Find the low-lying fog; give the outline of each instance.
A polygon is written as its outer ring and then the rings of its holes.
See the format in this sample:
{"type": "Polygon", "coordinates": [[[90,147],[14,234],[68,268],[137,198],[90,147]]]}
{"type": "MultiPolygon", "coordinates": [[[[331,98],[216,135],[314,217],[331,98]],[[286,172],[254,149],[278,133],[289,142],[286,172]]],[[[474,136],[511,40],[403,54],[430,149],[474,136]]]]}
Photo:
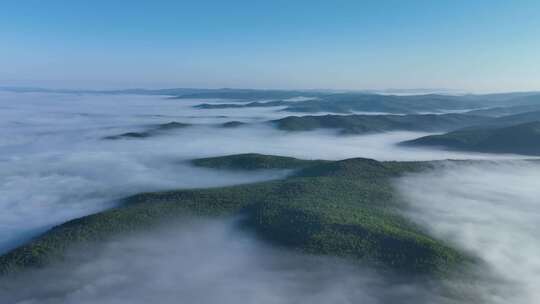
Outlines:
{"type": "MultiPolygon", "coordinates": [[[[309,158],[337,159],[364,157],[386,160],[479,159],[515,159],[519,156],[466,153],[399,147],[395,143],[421,136],[426,133],[398,132],[358,136],[339,136],[330,131],[286,133],[261,122],[289,115],[278,108],[253,108],[200,110],[191,106],[204,102],[225,102],[208,100],[176,100],[153,96],[33,94],[0,93],[0,129],[4,134],[0,143],[0,253],[56,224],[113,206],[119,198],[140,192],[168,189],[218,186],[266,180],[284,177],[289,172],[275,171],[246,173],[218,171],[191,167],[186,160],[199,157],[252,152],[309,158]],[[200,124],[154,137],[141,139],[103,140],[104,136],[142,130],[149,124],[166,123],[173,121],[200,124]],[[233,120],[258,123],[237,128],[219,128],[213,125],[233,120]]],[[[296,257],[269,249],[232,227],[231,223],[208,221],[179,229],[145,234],[105,244],[92,259],[74,251],[70,263],[35,273],[31,279],[41,284],[28,284],[28,277],[11,282],[0,298],[0,303],[9,303],[15,299],[28,303],[176,303],[179,295],[199,303],[350,303],[361,297],[365,303],[408,302],[444,303],[444,299],[418,286],[393,284],[367,270],[353,270],[344,264],[296,257]],[[163,295],[156,302],[155,294],[163,295]]],[[[540,296],[535,286],[540,286],[540,241],[537,233],[540,223],[538,200],[540,196],[540,166],[518,161],[509,163],[494,162],[477,165],[449,163],[432,172],[409,176],[396,182],[412,209],[410,215],[440,236],[481,256],[507,284],[497,292],[482,289],[493,303],[514,303],[533,304],[540,296]]]]}
{"type": "MultiPolygon", "coordinates": [[[[114,95],[90,95],[31,93],[0,93],[0,128],[4,135],[0,140],[0,206],[5,212],[0,213],[0,253],[55,224],[112,206],[121,197],[141,192],[167,189],[218,186],[257,181],[283,177],[287,172],[235,173],[200,169],[187,165],[186,160],[199,157],[251,152],[292,156],[304,158],[340,159],[354,157],[365,157],[386,160],[419,160],[449,158],[484,158],[486,154],[469,154],[397,147],[395,143],[420,136],[425,133],[399,132],[360,136],[338,136],[330,131],[289,133],[277,130],[260,122],[290,115],[275,108],[252,108],[203,110],[192,107],[202,102],[227,102],[222,100],[179,100],[158,96],[114,95]],[[150,124],[166,123],[172,121],[199,124],[195,126],[172,131],[163,135],[145,139],[103,140],[105,136],[146,129],[150,124]],[[260,123],[238,128],[218,128],[215,124],[233,120],[260,123]]],[[[496,156],[500,158],[513,156],[496,156]]]]}
{"type": "Polygon", "coordinates": [[[234,221],[212,220],[199,220],[182,224],[168,225],[161,230],[137,234],[119,239],[88,249],[72,250],[66,262],[42,270],[26,273],[21,276],[0,280],[0,303],[32,304],[93,303],[107,304],[186,303],[258,303],[262,304],[305,303],[359,303],[373,304],[380,303],[445,303],[444,298],[437,295],[437,288],[408,281],[391,280],[359,266],[352,266],[342,261],[325,258],[300,256],[272,249],[260,243],[249,235],[235,228],[234,221]]]}
{"type": "Polygon", "coordinates": [[[431,172],[416,174],[398,180],[396,184],[411,208],[410,216],[430,230],[433,234],[449,241],[481,257],[494,272],[494,279],[503,280],[495,289],[480,285],[476,287],[489,299],[488,303],[502,303],[529,304],[538,303],[540,295],[540,163],[518,161],[508,162],[487,162],[480,164],[446,162],[431,172]]]}

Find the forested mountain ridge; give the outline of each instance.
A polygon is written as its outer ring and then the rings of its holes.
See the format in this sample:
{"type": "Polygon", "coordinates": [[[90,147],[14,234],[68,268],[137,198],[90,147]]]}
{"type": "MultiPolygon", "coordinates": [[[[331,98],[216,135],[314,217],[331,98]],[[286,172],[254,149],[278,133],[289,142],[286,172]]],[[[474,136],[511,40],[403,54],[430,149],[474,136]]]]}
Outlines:
{"type": "Polygon", "coordinates": [[[512,153],[530,155],[540,155],[540,121],[531,122],[503,127],[477,128],[472,128],[460,130],[440,135],[432,135],[419,138],[414,140],[403,142],[402,144],[410,146],[429,146],[440,147],[448,149],[479,152],[500,153],[512,153]]]}
{"type": "Polygon", "coordinates": [[[254,232],[262,239],[280,246],[309,253],[346,257],[395,271],[419,275],[446,275],[475,260],[451,246],[430,236],[399,213],[400,200],[392,186],[391,180],[407,172],[416,172],[430,168],[432,164],[423,162],[379,162],[368,159],[351,159],[340,161],[310,161],[255,154],[246,154],[197,160],[193,162],[208,167],[241,170],[288,168],[299,170],[287,179],[244,185],[218,188],[145,193],[126,198],[120,207],[77,219],[58,226],[28,243],[0,257],[0,268],[3,273],[8,273],[29,267],[38,267],[59,259],[69,248],[80,243],[101,241],[119,233],[132,231],[149,227],[165,221],[186,216],[230,216],[241,215],[240,226],[254,232]]]}

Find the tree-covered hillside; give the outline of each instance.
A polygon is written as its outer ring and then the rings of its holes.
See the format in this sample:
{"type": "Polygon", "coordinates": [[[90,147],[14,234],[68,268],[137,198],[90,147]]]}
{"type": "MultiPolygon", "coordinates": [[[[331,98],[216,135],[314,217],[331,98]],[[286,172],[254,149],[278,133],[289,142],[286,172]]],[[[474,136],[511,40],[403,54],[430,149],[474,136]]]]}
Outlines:
{"type": "MultiPolygon", "coordinates": [[[[307,131],[319,129],[332,129],[337,130],[342,134],[354,134],[377,133],[391,131],[417,131],[430,132],[453,131],[468,127],[481,128],[496,128],[531,122],[540,121],[540,111],[532,111],[515,114],[493,117],[489,115],[472,115],[471,113],[437,114],[378,115],[319,115],[291,116],[266,122],[281,130],[290,131],[307,131]]],[[[164,134],[168,131],[192,126],[192,124],[173,121],[171,122],[147,126],[142,130],[123,133],[104,137],[104,139],[113,139],[132,138],[139,139],[164,134]]],[[[249,123],[238,121],[231,121],[215,125],[215,127],[228,128],[240,127],[249,123]]]]}
{"type": "Polygon", "coordinates": [[[283,90],[267,90],[245,89],[217,89],[213,90],[209,90],[198,92],[177,95],[176,99],[226,99],[244,101],[263,99],[278,99],[291,98],[301,96],[313,96],[326,95],[323,92],[311,91],[283,90]]]}
{"type": "Polygon", "coordinates": [[[253,153],[248,153],[246,154],[241,154],[217,157],[197,159],[193,160],[192,163],[197,166],[216,169],[239,170],[250,170],[273,169],[296,169],[308,167],[317,164],[327,163],[329,161],[317,160],[303,160],[291,157],[275,156],[253,153]]]}
{"type": "Polygon", "coordinates": [[[190,216],[240,216],[242,228],[255,232],[260,238],[279,246],[310,253],[346,257],[396,271],[414,274],[446,275],[473,260],[456,249],[432,237],[400,214],[401,202],[394,189],[391,181],[402,174],[430,168],[430,163],[412,162],[379,162],[368,159],[351,159],[340,161],[308,161],[285,157],[279,157],[251,154],[197,160],[193,163],[208,167],[234,169],[280,168],[297,169],[296,173],[283,180],[220,188],[144,193],[126,198],[120,207],[67,222],[54,228],[24,245],[0,257],[0,271],[6,273],[29,267],[43,266],[62,257],[65,251],[75,245],[91,241],[100,241],[123,232],[145,229],[168,220],[190,216]]]}
{"type": "Polygon", "coordinates": [[[277,101],[260,102],[238,103],[205,103],[193,106],[194,108],[203,109],[216,109],[247,108],[270,107],[282,106],[287,105],[294,102],[290,102],[279,100],[277,101]]]}
{"type": "Polygon", "coordinates": [[[495,153],[510,153],[530,155],[540,155],[540,121],[526,123],[498,128],[494,127],[486,128],[473,128],[460,130],[440,135],[434,135],[422,137],[414,140],[403,142],[402,144],[410,146],[434,146],[448,149],[495,153]]]}
{"type": "Polygon", "coordinates": [[[438,112],[442,113],[447,111],[479,109],[477,113],[470,113],[475,115],[496,116],[500,112],[508,114],[514,114],[526,111],[518,107],[532,107],[540,105],[540,93],[531,92],[527,93],[496,94],[480,95],[465,95],[461,96],[432,94],[418,95],[385,95],[362,92],[350,92],[336,93],[291,91],[287,93],[283,92],[247,90],[249,91],[212,92],[208,93],[184,95],[179,98],[221,98],[235,100],[235,103],[212,104],[206,103],[195,106],[196,108],[207,109],[283,106],[285,111],[303,113],[317,113],[324,112],[344,114],[351,114],[355,112],[382,112],[396,114],[417,114],[428,112],[438,112]],[[281,99],[298,96],[314,97],[310,100],[290,101],[281,99]],[[250,101],[249,103],[238,103],[238,101],[250,101]],[[262,99],[269,99],[265,102],[256,101],[262,99]],[[510,110],[505,108],[515,108],[510,110]]]}
{"type": "Polygon", "coordinates": [[[352,134],[373,133],[398,130],[415,131],[448,131],[479,124],[489,121],[490,118],[479,116],[456,114],[443,114],[441,115],[429,114],[423,115],[334,115],[312,116],[291,116],[281,119],[271,121],[278,129],[289,131],[306,131],[318,129],[335,129],[344,134],[352,134]]]}
{"type": "Polygon", "coordinates": [[[523,105],[503,107],[495,107],[483,109],[474,110],[466,112],[466,114],[484,116],[497,117],[520,114],[529,112],[540,111],[540,104],[534,104],[530,105],[523,105]]]}
{"type": "Polygon", "coordinates": [[[314,113],[321,112],[344,113],[363,112],[381,112],[401,114],[405,113],[412,114],[423,112],[427,112],[447,110],[471,109],[477,107],[475,103],[455,96],[439,95],[421,95],[407,96],[385,95],[354,93],[342,93],[324,96],[318,99],[294,103],[288,106],[286,110],[292,112],[314,113]]]}
{"type": "Polygon", "coordinates": [[[113,140],[117,139],[130,138],[144,138],[153,136],[161,134],[166,131],[175,129],[179,129],[191,126],[191,124],[184,123],[180,122],[172,121],[172,122],[154,125],[153,125],[142,131],[138,131],[128,132],[116,135],[107,136],[103,139],[113,140]]]}
{"type": "Polygon", "coordinates": [[[289,131],[307,131],[319,129],[332,129],[339,130],[341,134],[352,134],[375,133],[400,130],[405,131],[423,131],[428,132],[455,131],[461,129],[480,129],[499,128],[531,122],[540,121],[540,111],[533,111],[516,114],[494,117],[465,114],[419,114],[397,115],[323,115],[315,116],[311,115],[303,116],[290,116],[280,119],[269,121],[279,129],[289,131]]]}

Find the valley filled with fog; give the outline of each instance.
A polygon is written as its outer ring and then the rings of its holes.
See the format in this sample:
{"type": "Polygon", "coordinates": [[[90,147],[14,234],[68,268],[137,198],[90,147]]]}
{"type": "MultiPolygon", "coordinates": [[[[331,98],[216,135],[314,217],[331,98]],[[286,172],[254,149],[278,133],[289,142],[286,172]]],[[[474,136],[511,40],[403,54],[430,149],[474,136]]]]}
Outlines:
{"type": "MultiPolygon", "coordinates": [[[[39,92],[0,92],[0,209],[0,254],[4,254],[64,222],[120,206],[124,198],[142,193],[174,190],[212,188],[280,180],[294,175],[297,169],[276,167],[259,170],[221,170],[193,165],[193,159],[249,153],[292,157],[304,160],[336,161],[354,158],[366,158],[384,162],[415,162],[434,161],[434,167],[392,178],[392,184],[404,205],[397,211],[428,234],[479,259],[481,265],[467,270],[477,277],[473,287],[448,277],[441,284],[422,278],[412,280],[379,270],[371,265],[329,256],[301,253],[276,246],[241,228],[237,217],[182,219],[145,231],[122,235],[98,244],[88,244],[69,249],[63,261],[9,277],[0,277],[0,303],[177,303],[179,298],[192,303],[233,303],[246,302],[269,303],[389,303],[399,299],[400,303],[467,303],[473,299],[491,303],[536,303],[540,295],[534,286],[540,284],[540,240],[536,232],[540,222],[540,164],[536,162],[537,155],[442,148],[438,146],[410,146],[401,143],[428,136],[443,134],[454,129],[440,131],[400,129],[388,131],[342,134],[335,129],[322,127],[305,131],[284,130],[276,127],[276,120],[291,116],[398,115],[410,114],[379,111],[353,111],[346,113],[325,110],[306,113],[288,111],[286,106],[221,108],[203,109],[197,105],[240,104],[244,101],[216,98],[178,99],[160,95],[47,93],[39,92]],[[169,129],[161,126],[172,122],[186,124],[169,129]],[[225,127],[227,122],[235,122],[234,127],[225,127]],[[445,287],[459,292],[449,294],[445,287]]],[[[435,109],[415,114],[463,113],[486,107],[482,104],[468,109],[435,109]]],[[[288,103],[317,101],[316,97],[284,99],[288,103]]],[[[268,102],[274,100],[261,98],[253,101],[268,102]]]]}
{"type": "Polygon", "coordinates": [[[537,254],[540,250],[540,238],[537,233],[540,222],[540,210],[538,200],[540,196],[540,163],[513,161],[501,162],[490,161],[476,164],[463,164],[447,162],[431,172],[407,176],[396,182],[398,187],[410,206],[410,216],[439,236],[452,242],[481,257],[489,266],[493,273],[486,274],[488,281],[498,281],[495,286],[476,286],[480,291],[484,293],[491,303],[534,303],[540,296],[537,287],[540,283],[540,259],[537,254]]]}

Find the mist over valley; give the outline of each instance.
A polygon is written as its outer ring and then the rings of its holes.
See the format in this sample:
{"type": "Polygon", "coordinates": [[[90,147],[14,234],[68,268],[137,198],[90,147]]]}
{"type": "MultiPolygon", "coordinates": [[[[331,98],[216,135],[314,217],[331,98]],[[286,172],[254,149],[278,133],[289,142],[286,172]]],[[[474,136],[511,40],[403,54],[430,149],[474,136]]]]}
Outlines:
{"type": "MultiPolygon", "coordinates": [[[[516,149],[524,146],[534,150],[535,134],[508,135],[503,150],[482,144],[483,149],[410,144],[427,138],[506,128],[536,123],[537,115],[532,105],[514,110],[508,95],[489,107],[490,96],[447,97],[461,101],[457,105],[438,108],[439,97],[390,97],[404,104],[428,100],[417,112],[383,112],[387,104],[378,105],[379,96],[366,99],[378,101],[365,113],[295,111],[281,105],[258,106],[273,102],[266,92],[249,91],[249,101],[230,99],[232,92],[172,99],[171,95],[80,92],[0,92],[0,128],[5,135],[0,141],[0,240],[0,300],[4,303],[145,303],[150,300],[173,304],[179,299],[201,303],[232,302],[289,303],[351,303],[360,299],[366,303],[495,303],[534,303],[538,296],[533,287],[538,280],[536,256],[538,240],[534,233],[540,208],[535,201],[539,166],[532,150],[516,149]]],[[[291,104],[318,104],[326,95],[306,97],[304,91],[279,95],[291,104]]],[[[348,100],[344,104],[363,103],[367,96],[348,100]]]]}

